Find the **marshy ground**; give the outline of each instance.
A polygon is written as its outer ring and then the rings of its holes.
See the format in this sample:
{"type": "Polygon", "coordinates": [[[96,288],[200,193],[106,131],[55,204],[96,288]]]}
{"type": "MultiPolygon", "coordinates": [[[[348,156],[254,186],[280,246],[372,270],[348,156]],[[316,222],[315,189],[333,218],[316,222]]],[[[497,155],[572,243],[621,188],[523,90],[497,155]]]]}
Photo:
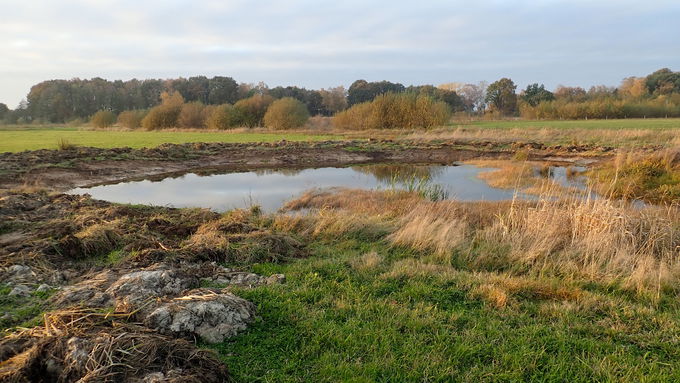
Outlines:
{"type": "Polygon", "coordinates": [[[120,381],[436,381],[670,381],[680,379],[680,306],[678,302],[680,216],[674,204],[678,161],[673,151],[629,153],[602,145],[549,145],[533,142],[462,141],[439,139],[299,143],[165,145],[155,149],[79,149],[1,154],[0,238],[2,327],[0,377],[8,381],[120,381]],[[449,163],[456,161],[499,161],[501,172],[488,178],[502,187],[520,183],[539,189],[540,172],[524,175],[528,160],[562,160],[590,160],[591,187],[607,198],[588,200],[569,190],[543,192],[533,201],[465,202],[422,198],[428,193],[354,190],[312,191],[288,203],[282,213],[268,214],[256,208],[219,214],[205,210],[115,204],[61,193],[71,187],[195,168],[244,169],[293,166],[326,166],[384,162],[449,163]],[[624,202],[621,197],[651,202],[641,207],[624,202]]]}

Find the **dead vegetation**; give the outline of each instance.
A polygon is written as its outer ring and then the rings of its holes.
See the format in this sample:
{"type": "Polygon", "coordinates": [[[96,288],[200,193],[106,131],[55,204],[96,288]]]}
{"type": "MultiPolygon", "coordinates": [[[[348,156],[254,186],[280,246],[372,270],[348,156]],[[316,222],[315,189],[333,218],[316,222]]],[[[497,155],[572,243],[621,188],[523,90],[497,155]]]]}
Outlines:
{"type": "MultiPolygon", "coordinates": [[[[289,204],[289,208],[306,208],[319,209],[305,218],[298,218],[297,225],[290,225],[292,230],[313,231],[318,235],[324,235],[326,216],[332,214],[334,227],[351,226],[375,226],[388,231],[384,238],[396,245],[410,247],[421,252],[434,263],[456,265],[464,269],[498,271],[514,276],[528,275],[536,277],[550,276],[577,281],[593,281],[619,284],[623,287],[643,294],[648,293],[658,298],[666,291],[676,291],[680,275],[680,265],[678,261],[680,213],[675,207],[653,207],[635,208],[625,203],[603,199],[591,200],[565,194],[560,199],[544,196],[533,202],[521,201],[474,203],[450,201],[432,202],[389,192],[364,192],[352,190],[340,190],[334,194],[310,193],[289,204]]],[[[329,230],[328,235],[337,235],[337,230],[329,230]]]]}
{"type": "Polygon", "coordinates": [[[162,335],[141,326],[127,322],[125,316],[88,310],[68,310],[52,312],[44,316],[44,325],[9,335],[0,340],[0,380],[4,382],[48,381],[59,382],[96,382],[151,381],[193,382],[221,382],[230,381],[227,367],[211,352],[197,349],[191,342],[162,335]]]}

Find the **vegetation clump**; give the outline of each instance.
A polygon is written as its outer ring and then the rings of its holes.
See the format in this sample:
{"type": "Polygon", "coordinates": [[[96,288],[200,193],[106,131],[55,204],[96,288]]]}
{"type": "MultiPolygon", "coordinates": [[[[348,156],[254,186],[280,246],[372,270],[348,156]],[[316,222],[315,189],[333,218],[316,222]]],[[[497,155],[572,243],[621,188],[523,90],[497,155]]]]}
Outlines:
{"type": "Polygon", "coordinates": [[[428,128],[445,124],[449,119],[451,115],[450,109],[446,103],[435,100],[429,96],[410,93],[388,93],[377,96],[373,101],[357,104],[335,115],[333,121],[335,128],[350,130],[372,129],[423,128],[428,128]]]}
{"type": "Polygon", "coordinates": [[[266,128],[274,130],[288,130],[302,127],[306,123],[309,118],[309,112],[304,104],[294,98],[286,97],[275,101],[269,106],[264,116],[264,124],[266,128]]]}
{"type": "Polygon", "coordinates": [[[92,125],[96,128],[107,128],[113,126],[116,122],[117,118],[115,114],[108,110],[100,110],[92,116],[90,121],[92,125]]]}

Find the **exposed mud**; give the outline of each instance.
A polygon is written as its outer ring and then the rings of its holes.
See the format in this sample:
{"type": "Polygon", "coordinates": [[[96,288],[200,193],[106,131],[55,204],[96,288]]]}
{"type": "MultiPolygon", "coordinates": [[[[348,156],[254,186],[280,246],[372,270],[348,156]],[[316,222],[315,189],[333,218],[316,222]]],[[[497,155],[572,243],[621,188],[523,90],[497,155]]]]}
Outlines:
{"type": "Polygon", "coordinates": [[[150,149],[133,149],[127,148],[103,149],[82,147],[66,150],[43,150],[0,154],[0,188],[13,188],[25,185],[37,185],[59,191],[95,184],[148,177],[199,169],[205,171],[251,170],[261,168],[317,167],[390,162],[401,163],[449,163],[479,158],[499,159],[512,157],[517,150],[526,150],[531,159],[539,160],[552,157],[568,162],[584,158],[598,158],[607,155],[614,150],[608,147],[588,146],[556,146],[550,147],[537,143],[457,142],[453,141],[431,142],[376,140],[363,141],[289,142],[232,144],[218,143],[166,144],[150,149]]]}

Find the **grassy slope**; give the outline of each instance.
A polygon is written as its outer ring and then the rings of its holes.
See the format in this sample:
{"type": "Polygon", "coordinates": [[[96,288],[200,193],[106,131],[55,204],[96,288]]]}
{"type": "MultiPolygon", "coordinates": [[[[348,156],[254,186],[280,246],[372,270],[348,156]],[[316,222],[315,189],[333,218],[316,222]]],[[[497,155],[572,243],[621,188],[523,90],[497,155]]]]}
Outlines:
{"type": "Polygon", "coordinates": [[[530,296],[518,297],[516,304],[503,308],[495,308],[469,294],[471,281],[485,276],[458,270],[451,274],[426,271],[405,276],[392,271],[401,260],[418,258],[413,252],[361,239],[347,239],[333,242],[315,242],[313,257],[285,265],[260,265],[253,269],[259,272],[281,272],[287,275],[287,284],[237,291],[239,295],[256,303],[262,320],[234,340],[214,347],[221,355],[238,381],[284,382],[389,381],[541,382],[560,381],[579,382],[604,381],[674,381],[680,379],[677,333],[680,311],[676,302],[662,302],[658,307],[640,302],[626,294],[597,285],[585,286],[591,296],[591,304],[536,299],[530,296]],[[382,262],[370,267],[356,267],[358,260],[370,250],[382,254],[382,262]]]}
{"type": "Polygon", "coordinates": [[[128,146],[133,148],[154,147],[164,143],[213,142],[273,142],[285,139],[291,141],[303,141],[333,139],[333,136],[325,135],[312,135],[300,133],[240,133],[218,132],[185,132],[109,131],[79,130],[75,128],[57,128],[40,129],[26,128],[13,130],[5,129],[0,130],[0,152],[14,152],[26,150],[47,149],[56,149],[58,141],[62,139],[77,145],[105,148],[122,147],[128,146]]]}

